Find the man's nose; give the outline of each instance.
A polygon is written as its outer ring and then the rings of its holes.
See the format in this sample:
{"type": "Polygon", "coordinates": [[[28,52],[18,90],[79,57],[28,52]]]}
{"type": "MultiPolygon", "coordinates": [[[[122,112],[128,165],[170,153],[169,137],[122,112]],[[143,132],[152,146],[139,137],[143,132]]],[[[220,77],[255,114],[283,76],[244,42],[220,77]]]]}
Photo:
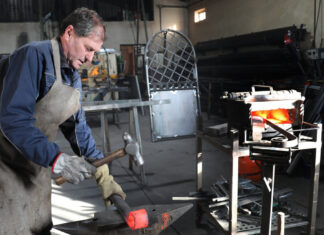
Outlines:
{"type": "Polygon", "coordinates": [[[95,52],[88,52],[86,55],[86,61],[87,61],[91,62],[93,58],[95,52]]]}

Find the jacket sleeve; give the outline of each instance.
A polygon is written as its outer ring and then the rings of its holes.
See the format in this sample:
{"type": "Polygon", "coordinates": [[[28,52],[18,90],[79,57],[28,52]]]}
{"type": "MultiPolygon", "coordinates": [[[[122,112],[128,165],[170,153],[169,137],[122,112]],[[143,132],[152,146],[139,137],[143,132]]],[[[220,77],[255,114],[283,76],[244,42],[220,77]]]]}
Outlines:
{"type": "Polygon", "coordinates": [[[23,47],[11,55],[8,70],[4,80],[2,93],[0,103],[0,120],[1,130],[6,137],[18,150],[22,152],[25,157],[37,164],[45,167],[49,166],[59,152],[59,148],[55,143],[49,142],[40,130],[33,125],[35,120],[33,116],[37,99],[40,92],[40,85],[43,74],[43,66],[42,57],[35,47],[23,47]]]}
{"type": "Polygon", "coordinates": [[[80,110],[62,124],[61,123],[60,128],[65,137],[69,142],[74,153],[80,156],[82,155],[88,158],[98,159],[103,158],[102,153],[97,149],[95,141],[93,137],[90,129],[86,122],[85,115],[82,107],[80,110]]]}
{"type": "MultiPolygon", "coordinates": [[[[103,158],[102,153],[97,149],[95,140],[92,135],[90,127],[87,124],[84,111],[82,106],[75,114],[62,124],[61,123],[60,128],[63,133],[65,137],[69,142],[74,152],[75,153],[80,156],[82,155],[88,158],[92,158],[97,159],[103,158]]],[[[78,73],[75,71],[74,78],[74,87],[77,88],[81,93],[81,79],[78,73]]],[[[81,98],[80,101],[81,103],[81,98]]]]}

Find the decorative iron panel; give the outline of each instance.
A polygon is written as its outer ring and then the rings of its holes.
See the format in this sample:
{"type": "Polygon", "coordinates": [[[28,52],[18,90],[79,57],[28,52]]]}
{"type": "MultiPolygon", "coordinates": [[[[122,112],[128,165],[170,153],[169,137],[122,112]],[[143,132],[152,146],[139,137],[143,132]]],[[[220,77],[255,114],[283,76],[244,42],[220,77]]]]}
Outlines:
{"type": "Polygon", "coordinates": [[[196,66],[196,58],[194,49],[190,41],[182,34],[176,31],[170,30],[163,30],[153,36],[151,40],[148,43],[146,53],[147,67],[149,91],[183,89],[196,89],[198,85],[196,66]]]}
{"type": "Polygon", "coordinates": [[[174,138],[191,135],[195,134],[196,124],[195,117],[200,114],[200,109],[198,87],[198,78],[195,52],[193,46],[188,38],[179,32],[173,30],[167,29],[154,34],[147,44],[145,52],[146,74],[148,92],[150,99],[158,98],[163,99],[169,99],[172,103],[161,106],[150,107],[152,135],[152,141],[161,140],[167,138],[174,138]]]}

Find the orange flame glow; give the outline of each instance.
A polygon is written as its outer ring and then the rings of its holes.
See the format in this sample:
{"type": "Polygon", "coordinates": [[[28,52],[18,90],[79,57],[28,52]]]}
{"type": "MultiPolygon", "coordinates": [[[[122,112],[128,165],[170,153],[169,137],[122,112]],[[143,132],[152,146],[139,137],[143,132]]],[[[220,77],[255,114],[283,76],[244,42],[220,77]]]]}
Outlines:
{"type": "Polygon", "coordinates": [[[251,115],[254,116],[258,116],[268,120],[275,124],[289,124],[294,123],[295,120],[294,119],[296,111],[295,109],[277,109],[273,110],[264,110],[252,111],[251,115]]]}
{"type": "Polygon", "coordinates": [[[91,77],[94,77],[99,75],[99,67],[94,67],[90,74],[91,77]]]}
{"type": "Polygon", "coordinates": [[[164,212],[166,213],[163,213],[161,217],[162,217],[161,231],[162,230],[163,230],[168,227],[169,223],[170,225],[170,220],[171,218],[169,214],[170,213],[164,212]]]}

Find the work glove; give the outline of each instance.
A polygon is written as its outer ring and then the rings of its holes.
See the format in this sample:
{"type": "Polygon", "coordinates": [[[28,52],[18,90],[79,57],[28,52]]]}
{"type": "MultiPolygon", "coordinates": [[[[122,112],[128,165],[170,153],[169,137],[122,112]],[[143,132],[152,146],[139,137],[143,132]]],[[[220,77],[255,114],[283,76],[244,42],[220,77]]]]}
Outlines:
{"type": "Polygon", "coordinates": [[[109,174],[109,169],[106,163],[103,165],[97,168],[97,171],[94,177],[97,183],[101,190],[105,205],[107,206],[111,205],[111,201],[108,199],[112,194],[116,194],[120,195],[125,201],[126,195],[123,191],[120,185],[114,181],[113,176],[109,174]]]}
{"type": "Polygon", "coordinates": [[[60,174],[65,179],[69,182],[73,184],[77,184],[85,179],[91,178],[96,172],[97,170],[96,168],[85,160],[84,157],[72,156],[69,155],[65,153],[60,153],[56,158],[52,167],[52,172],[56,174],[60,174]]]}

